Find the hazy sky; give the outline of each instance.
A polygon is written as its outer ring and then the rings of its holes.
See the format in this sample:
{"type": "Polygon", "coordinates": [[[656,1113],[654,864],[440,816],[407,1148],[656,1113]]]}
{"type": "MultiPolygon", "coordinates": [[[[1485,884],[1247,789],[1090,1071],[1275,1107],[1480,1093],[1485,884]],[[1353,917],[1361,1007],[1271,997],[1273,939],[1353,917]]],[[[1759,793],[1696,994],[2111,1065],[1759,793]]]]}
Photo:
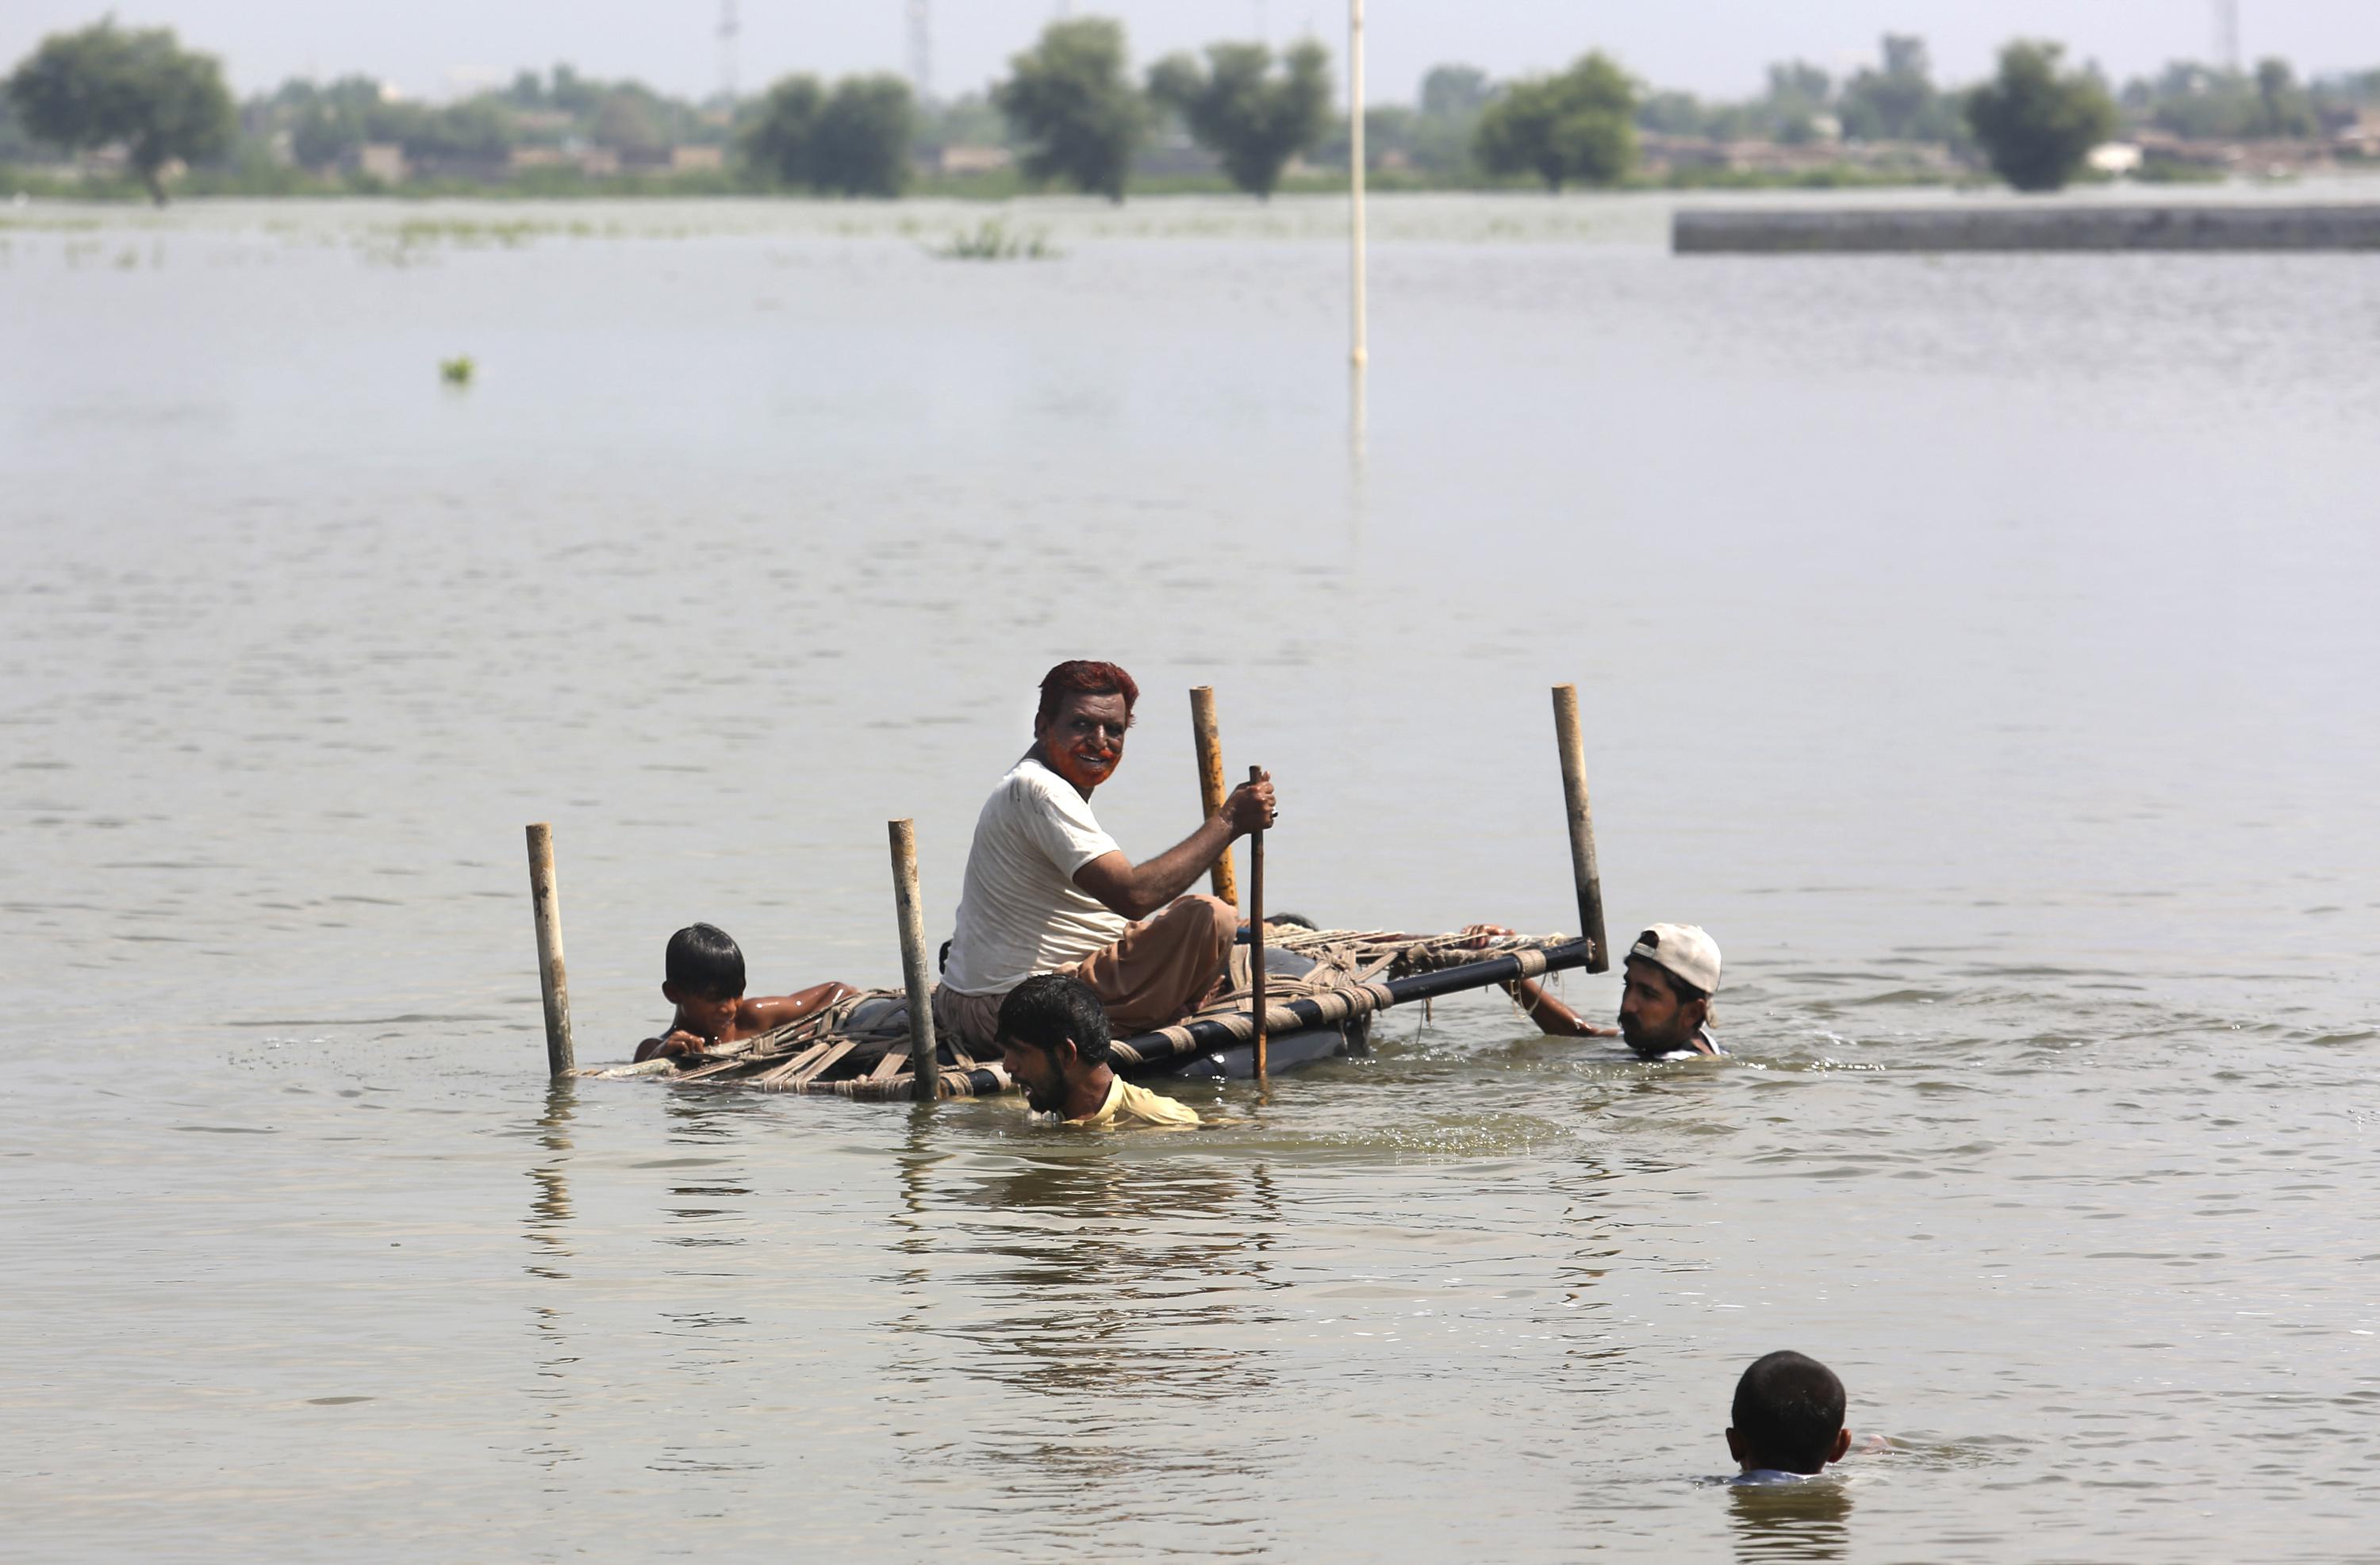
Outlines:
{"type": "MultiPolygon", "coordinates": [[[[2013,34],[2057,37],[2121,77],[2214,53],[2216,0],[1367,0],[1369,100],[1409,101],[1422,72],[1439,61],[1470,61],[1501,77],[1550,67],[1599,45],[1646,79],[1706,94],[1741,95],[1756,89],[1767,61],[1800,55],[1839,68],[1870,58],[1884,30],[1918,32],[1931,41],[1939,78],[1952,81],[1982,74],[1996,45],[2013,34]]],[[[296,75],[372,74],[417,96],[437,96],[562,59],[599,77],[635,76],[673,92],[703,93],[719,84],[718,0],[408,0],[403,5],[346,0],[0,0],[0,61],[14,62],[47,32],[85,24],[111,7],[125,25],[168,25],[225,59],[237,89],[249,91],[296,75]]],[[[793,70],[828,73],[906,68],[905,0],[743,0],[738,76],[746,90],[793,70]]],[[[1075,0],[1075,12],[1121,17],[1138,60],[1227,36],[1288,40],[1311,30],[1342,52],[1345,0],[1075,0]]],[[[2239,0],[2245,55],[2282,54],[2311,72],[2380,66],[2380,0],[2239,0]]],[[[942,95],[983,84],[1060,9],[1057,0],[931,0],[934,90],[942,95]]]]}

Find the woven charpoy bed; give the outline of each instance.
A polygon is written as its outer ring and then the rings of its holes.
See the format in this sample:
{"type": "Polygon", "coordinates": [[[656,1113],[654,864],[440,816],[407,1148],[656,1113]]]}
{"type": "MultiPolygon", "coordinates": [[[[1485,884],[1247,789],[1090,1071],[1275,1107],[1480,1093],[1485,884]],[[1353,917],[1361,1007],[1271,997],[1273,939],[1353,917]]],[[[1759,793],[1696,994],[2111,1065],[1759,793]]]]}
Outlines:
{"type": "MultiPolygon", "coordinates": [[[[1585,965],[1592,952],[1588,940],[1560,936],[1418,935],[1376,931],[1322,930],[1268,924],[1265,946],[1269,1069],[1279,1071],[1365,1049],[1372,1013],[1398,1004],[1585,965]]],[[[906,1001],[901,990],[868,990],[772,1032],[722,1046],[695,1062],[659,1060],[577,1073],[601,1079],[649,1077],[724,1087],[837,1095],[866,1100],[908,1100],[914,1097],[906,1001]]],[[[1231,956],[1230,990],[1179,1025],[1111,1043],[1111,1062],[1124,1076],[1245,1076],[1252,1074],[1251,948],[1245,942],[1231,956]]],[[[1010,1091],[1013,1084],[998,1062],[974,1060],[944,1038],[938,1049],[942,1097],[980,1097],[1010,1091]]]]}

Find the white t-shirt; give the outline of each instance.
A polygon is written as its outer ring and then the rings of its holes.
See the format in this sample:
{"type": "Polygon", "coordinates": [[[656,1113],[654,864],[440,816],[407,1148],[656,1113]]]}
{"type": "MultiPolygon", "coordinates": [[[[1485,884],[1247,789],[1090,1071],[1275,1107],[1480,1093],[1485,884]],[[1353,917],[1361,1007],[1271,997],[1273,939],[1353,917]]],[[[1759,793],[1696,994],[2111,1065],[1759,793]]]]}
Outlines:
{"type": "Polygon", "coordinates": [[[1083,866],[1118,849],[1118,844],[1098,824],[1087,801],[1063,779],[1029,755],[999,782],[981,811],[972,843],[944,984],[957,994],[1003,995],[1028,977],[1068,965],[1121,937],[1128,922],[1075,885],[1073,877],[1083,866]]]}

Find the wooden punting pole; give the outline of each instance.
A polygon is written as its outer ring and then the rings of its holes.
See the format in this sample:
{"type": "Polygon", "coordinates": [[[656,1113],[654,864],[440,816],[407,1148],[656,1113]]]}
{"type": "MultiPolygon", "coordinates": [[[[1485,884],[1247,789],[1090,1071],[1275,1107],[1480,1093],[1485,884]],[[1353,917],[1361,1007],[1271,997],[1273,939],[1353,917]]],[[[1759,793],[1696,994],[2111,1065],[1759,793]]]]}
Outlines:
{"type": "Polygon", "coordinates": [[[931,977],[920,908],[914,820],[904,819],[888,822],[910,1037],[910,1060],[917,1102],[933,1102],[940,1097],[941,1080],[931,1005],[931,977]]]}
{"type": "Polygon", "coordinates": [[[548,1060],[552,1077],[564,1077],[576,1069],[551,828],[550,823],[537,823],[527,826],[527,844],[539,961],[548,1060]]]}
{"type": "Polygon", "coordinates": [[[1582,935],[1591,942],[1591,953],[1585,966],[1589,973],[1606,973],[1609,966],[1603,903],[1593,829],[1575,687],[1567,684],[1552,687],[1552,699],[1563,778],[1568,830],[1582,935]]]}
{"type": "MultiPolygon", "coordinates": [[[[1259,828],[1250,833],[1250,892],[1251,966],[1254,1067],[1256,1078],[1261,1082],[1268,1076],[1267,1020],[1268,1012],[1264,912],[1264,831],[1259,828]]],[[[1252,785],[1262,782],[1263,774],[1261,767],[1250,766],[1248,781],[1252,785]]]]}
{"type": "MultiPolygon", "coordinates": [[[[1225,796],[1224,774],[1213,690],[1208,686],[1196,686],[1190,691],[1195,743],[1200,777],[1201,800],[1205,816],[1210,818],[1222,807],[1225,796]]],[[[1239,897],[1232,855],[1228,843],[1210,870],[1210,884],[1213,895],[1237,905],[1239,897]]]]}

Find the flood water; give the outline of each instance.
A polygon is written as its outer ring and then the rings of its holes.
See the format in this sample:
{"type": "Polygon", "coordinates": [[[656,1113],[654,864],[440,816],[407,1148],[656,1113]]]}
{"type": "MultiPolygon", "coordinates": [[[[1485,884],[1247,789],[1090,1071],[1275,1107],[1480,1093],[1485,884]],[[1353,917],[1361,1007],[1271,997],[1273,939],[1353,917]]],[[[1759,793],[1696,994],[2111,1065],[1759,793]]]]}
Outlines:
{"type": "MultiPolygon", "coordinates": [[[[1657,200],[1382,200],[1365,425],[1352,431],[1336,207],[1191,201],[1024,208],[1062,254],[995,265],[934,257],[960,208],[751,204],[0,209],[0,1504],[9,1558],[957,1559],[2338,1559],[2373,1547],[2367,1462],[2380,1425],[2380,1098],[2370,1078],[2380,1031],[2380,265],[2362,256],[1672,259],[1657,200]],[[1725,948],[1724,1062],[1656,1066],[1538,1037],[1496,998],[1386,1017],[1376,1054],[1253,1086],[1186,1090],[1211,1126],[1172,1136],[1036,1129],[1011,1101],[912,1110],[544,1077],[521,827],[553,821],[581,1060],[618,1060],[658,1021],[663,940],[700,917],[740,938],[759,990],[898,977],[883,821],[917,818],[930,928],[947,929],[976,807],[1026,740],[1033,682],[1073,655],[1124,661],[1146,694],[1102,821],[1143,855],[1195,823],[1185,687],[1217,687],[1229,763],[1277,776],[1269,901],[1339,925],[1572,927],[1548,685],[1579,685],[1611,928],[1700,921],[1725,948]],[[1855,1431],[1892,1442],[1791,1501],[1715,1486],[1736,1373],[1788,1345],[1840,1371],[1855,1431]]],[[[1616,980],[1572,977],[1561,991],[1608,1014],[1616,980]]]]}

